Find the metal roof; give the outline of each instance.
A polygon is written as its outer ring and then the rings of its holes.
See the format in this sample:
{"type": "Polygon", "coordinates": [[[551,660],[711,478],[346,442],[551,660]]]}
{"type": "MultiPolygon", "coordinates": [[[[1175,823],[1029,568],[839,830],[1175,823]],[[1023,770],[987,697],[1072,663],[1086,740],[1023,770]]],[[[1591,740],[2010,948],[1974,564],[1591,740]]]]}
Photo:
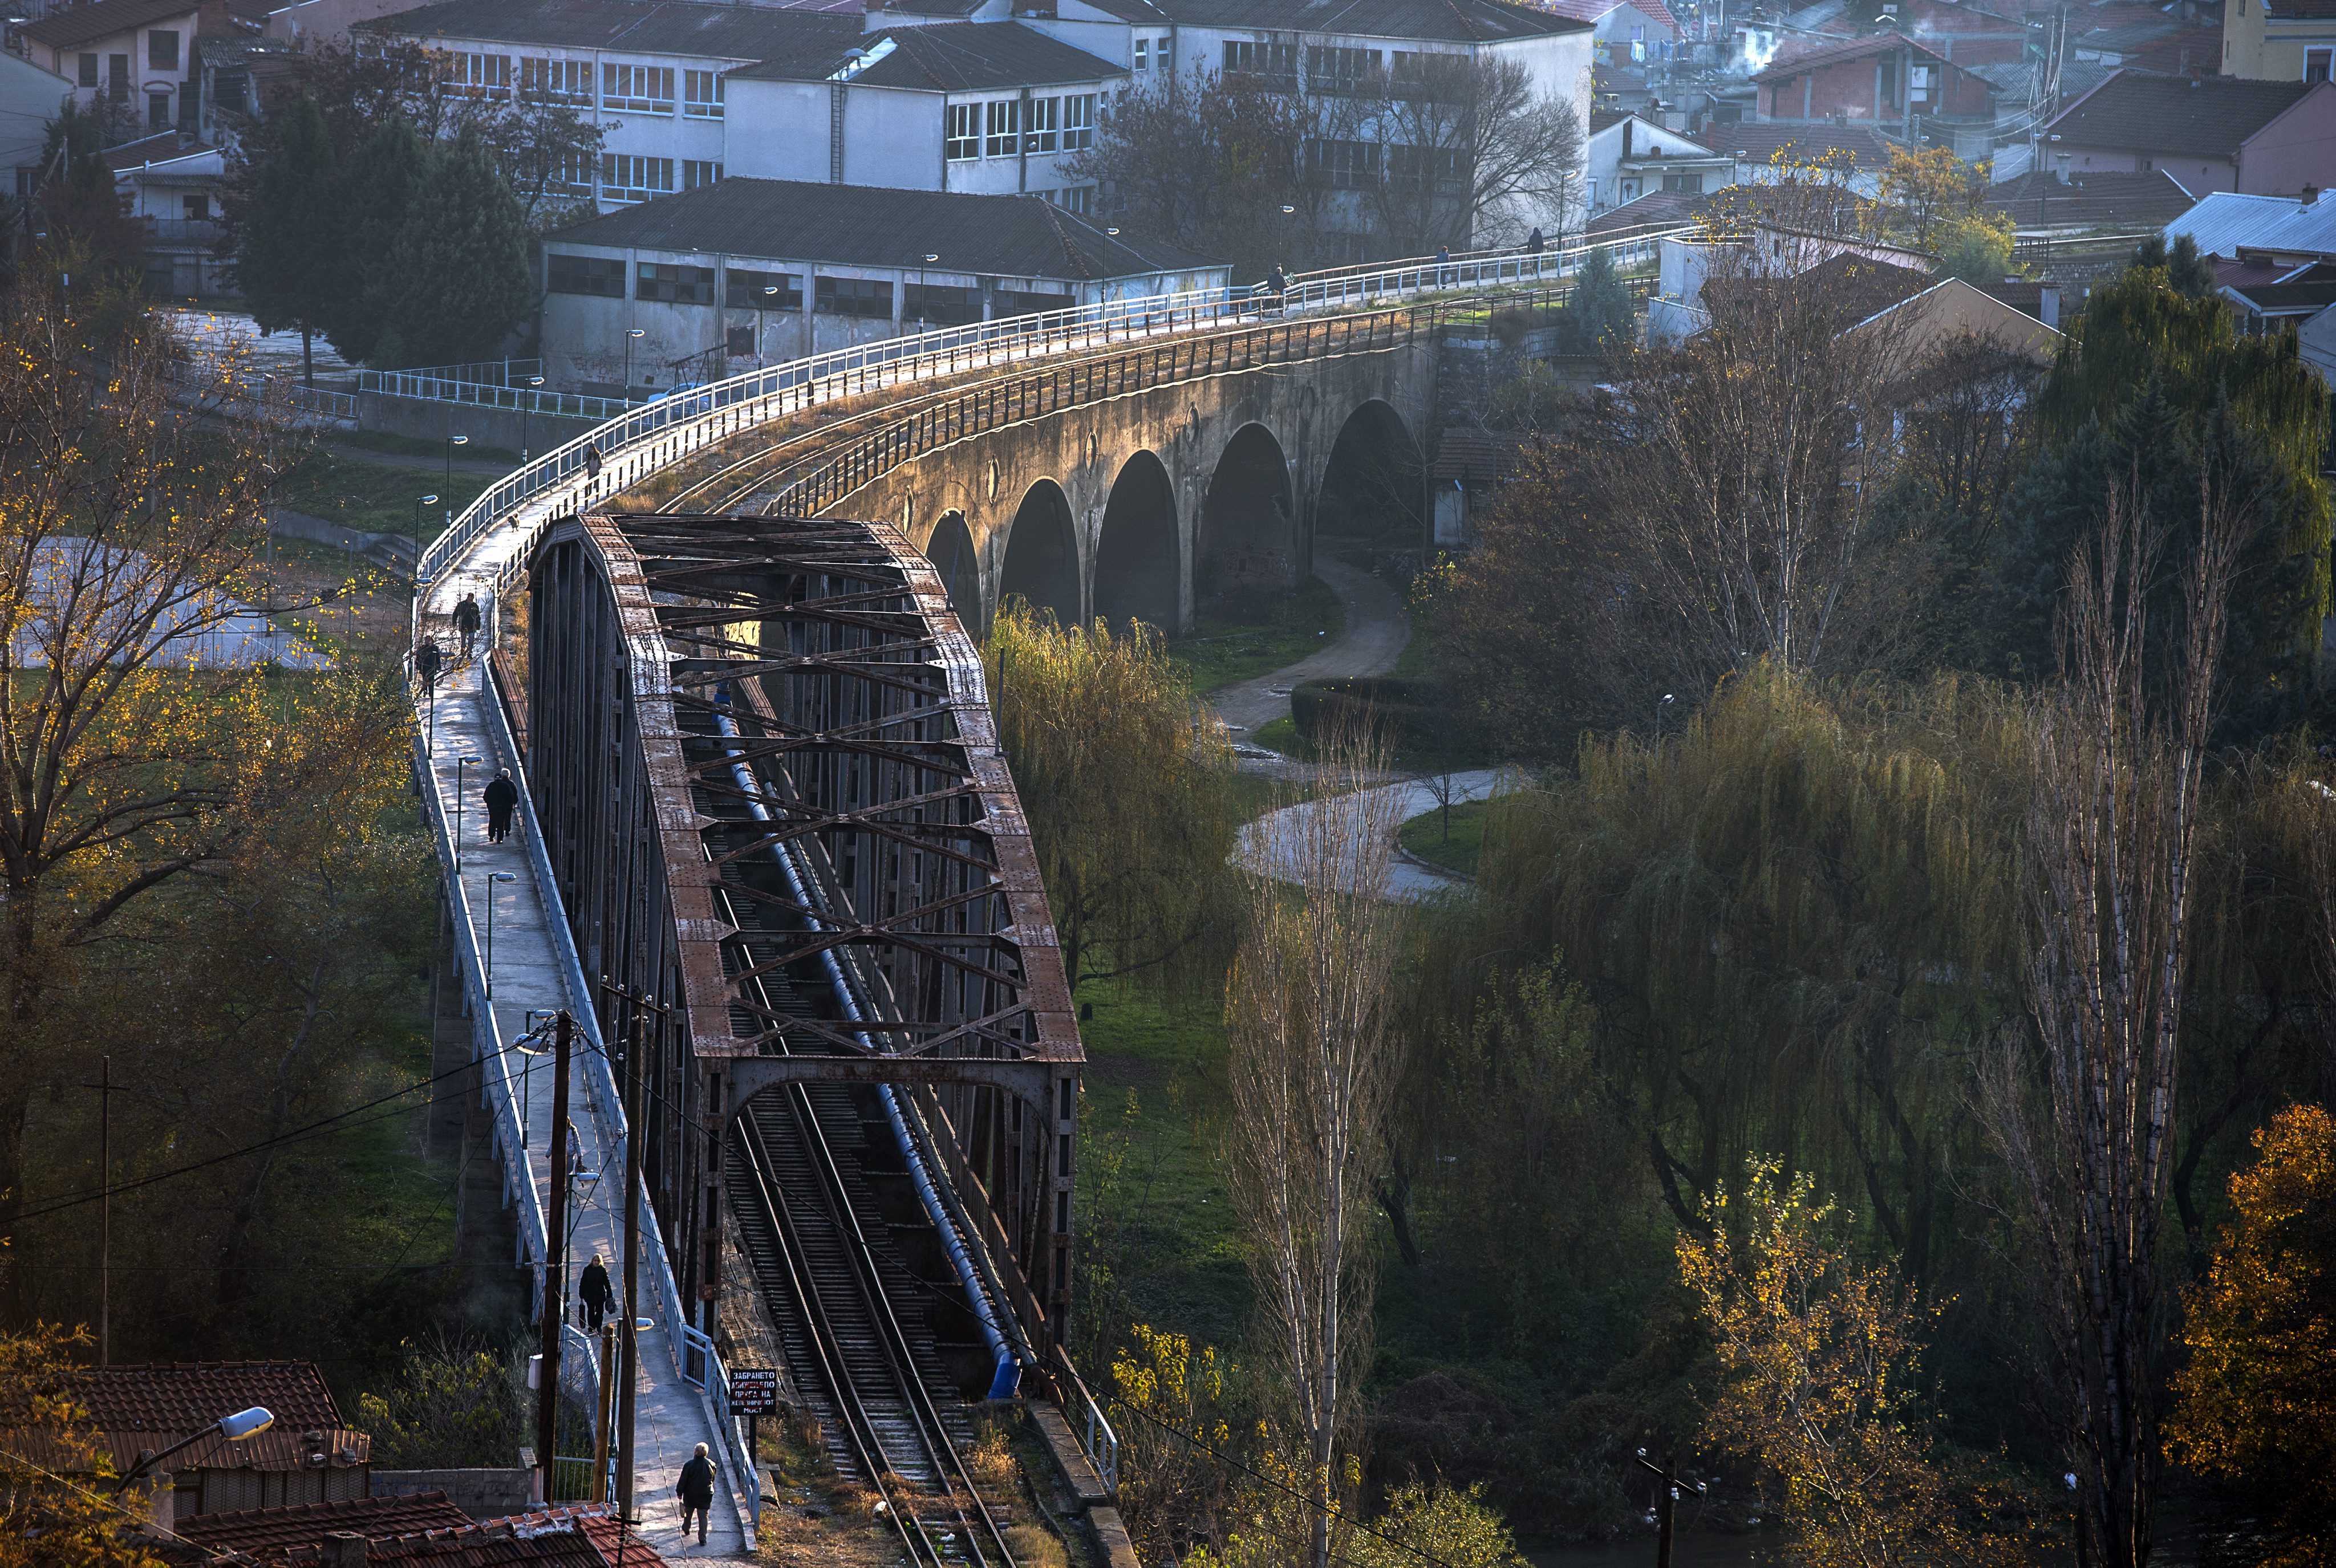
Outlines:
{"type": "Polygon", "coordinates": [[[1159,8],[1174,23],[1212,28],[1457,43],[1502,42],[1519,38],[1568,34],[1590,30],[1591,24],[1495,0],[1307,0],[1294,5],[1289,0],[1159,0],[1159,8]]]}
{"type": "Polygon", "coordinates": [[[1128,75],[1127,70],[1013,21],[910,26],[826,41],[815,47],[732,73],[742,78],[802,81],[849,81],[852,84],[933,92],[978,91],[1112,81],[1128,75]]]}
{"type": "Polygon", "coordinates": [[[445,0],[356,24],[352,30],[423,38],[489,41],[549,48],[611,50],[637,54],[762,61],[859,36],[859,15],[759,5],[697,3],[694,0],[445,0]]]}
{"type": "Polygon", "coordinates": [[[2183,233],[2191,236],[2202,254],[2235,258],[2242,249],[2336,258],[2336,199],[2321,199],[2307,206],[2301,199],[2214,192],[2166,226],[2164,235],[2169,244],[2183,233]]]}
{"type": "Polygon", "coordinates": [[[1209,259],[1163,240],[1126,232],[1113,238],[1091,222],[1033,196],[974,195],[875,187],[732,178],[697,190],[651,200],[561,231],[545,241],[554,252],[575,247],[633,248],[786,261],[884,268],[920,268],[925,254],[939,252],[938,272],[1076,281],[1209,267],[1209,259]]]}
{"type": "Polygon", "coordinates": [[[2115,73],[2047,124],[2046,132],[2074,145],[2233,159],[2242,143],[2313,90],[2310,83],[2214,76],[2194,79],[2127,68],[2115,73]]]}

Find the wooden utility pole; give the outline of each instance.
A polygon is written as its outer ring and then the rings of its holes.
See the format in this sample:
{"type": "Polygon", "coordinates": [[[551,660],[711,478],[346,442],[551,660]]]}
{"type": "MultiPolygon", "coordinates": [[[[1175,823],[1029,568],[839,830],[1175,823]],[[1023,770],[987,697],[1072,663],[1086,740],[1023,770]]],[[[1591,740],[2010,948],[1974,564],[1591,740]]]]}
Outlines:
{"type": "Polygon", "coordinates": [[[560,1359],[564,1317],[565,1214],[569,1178],[569,1104],[572,1018],[562,1008],[555,1020],[555,1081],[549,1154],[548,1235],[544,1293],[540,1310],[541,1344],[537,1432],[541,1501],[551,1503],[556,1460],[560,1359]]]}
{"type": "Polygon", "coordinates": [[[589,1501],[605,1504],[608,1495],[607,1473],[610,1446],[612,1413],[615,1393],[617,1324],[610,1322],[601,1326],[599,1353],[600,1397],[596,1416],[596,1444],[589,1501]]]}
{"type": "Polygon", "coordinates": [[[646,1076],[641,1064],[647,1012],[637,998],[633,1000],[630,1036],[625,1057],[625,1166],[623,1195],[623,1267],[621,1380],[618,1399],[618,1446],[621,1457],[618,1479],[618,1511],[622,1520],[633,1521],[636,1467],[635,1437],[638,1312],[637,1303],[639,1243],[639,1215],[646,1076]]]}
{"type": "Polygon", "coordinates": [[[1704,1485],[1684,1483],[1671,1469],[1650,1459],[1643,1447],[1637,1451],[1637,1463],[1658,1478],[1657,1509],[1658,1525],[1657,1568],[1671,1568],[1675,1505],[1680,1487],[1685,1486],[1700,1495],[1704,1490],[1704,1485]]]}
{"type": "Polygon", "coordinates": [[[100,1366],[110,1365],[110,1217],[111,1212],[110,1057],[102,1057],[101,1086],[101,1245],[100,1366]]]}

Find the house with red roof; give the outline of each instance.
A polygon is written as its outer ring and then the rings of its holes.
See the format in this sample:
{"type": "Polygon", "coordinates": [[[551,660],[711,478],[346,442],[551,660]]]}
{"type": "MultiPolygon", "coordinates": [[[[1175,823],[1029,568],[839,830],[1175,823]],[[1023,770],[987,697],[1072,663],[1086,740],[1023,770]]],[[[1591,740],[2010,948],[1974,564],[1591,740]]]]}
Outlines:
{"type": "Polygon", "coordinates": [[[1600,64],[1637,64],[1672,58],[1682,35],[1678,22],[1663,0],[1533,0],[1533,8],[1591,24],[1594,59],[1600,64]]]}

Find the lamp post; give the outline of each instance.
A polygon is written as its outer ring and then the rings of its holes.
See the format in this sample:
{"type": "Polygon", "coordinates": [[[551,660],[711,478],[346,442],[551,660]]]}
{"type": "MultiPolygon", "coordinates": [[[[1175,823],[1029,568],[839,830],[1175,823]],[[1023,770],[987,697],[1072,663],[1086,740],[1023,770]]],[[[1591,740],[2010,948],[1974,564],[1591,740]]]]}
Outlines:
{"type": "MultiPolygon", "coordinates": [[[[522,414],[522,464],[529,461],[530,455],[529,439],[529,416],[530,410],[530,404],[523,394],[521,402],[521,411],[522,414]]],[[[540,388],[543,384],[545,377],[539,375],[527,378],[527,386],[530,389],[540,388]]]]}
{"type": "Polygon", "coordinates": [[[495,890],[497,884],[512,882],[516,880],[515,873],[504,872],[491,872],[487,879],[487,938],[485,958],[485,997],[491,1003],[493,994],[493,958],[496,901],[495,890]]]}
{"type": "Polygon", "coordinates": [[[1656,706],[1654,718],[1654,738],[1659,745],[1660,735],[1660,726],[1664,711],[1675,699],[1673,694],[1664,694],[1656,706]]]}
{"type": "Polygon", "coordinates": [[[779,291],[777,285],[765,285],[760,289],[755,308],[757,316],[755,356],[758,369],[764,367],[766,363],[764,349],[764,336],[766,331],[764,314],[779,291]]]}
{"type": "Polygon", "coordinates": [[[455,826],[453,850],[454,872],[459,878],[462,869],[463,796],[463,773],[468,765],[483,765],[483,760],[476,756],[462,756],[458,758],[458,777],[455,813],[455,826]]]}
{"type": "MultiPolygon", "coordinates": [[[[451,434],[447,439],[445,492],[450,497],[452,492],[452,465],[454,447],[469,443],[467,434],[451,434]]],[[[452,525],[451,501],[445,510],[445,523],[450,530],[452,525]]]]}
{"type": "Polygon", "coordinates": [[[439,496],[433,493],[416,497],[414,503],[413,531],[413,566],[410,585],[410,602],[418,599],[420,551],[419,540],[419,515],[423,506],[438,503],[439,496]]]}
{"type": "Polygon", "coordinates": [[[631,399],[630,368],[634,341],[645,337],[645,328],[628,328],[625,333],[625,360],[624,385],[621,394],[624,402],[629,406],[631,399]]]}
{"type": "Polygon", "coordinates": [[[218,1433],[233,1442],[253,1435],[272,1427],[275,1417],[266,1407],[255,1407],[221,1417],[195,1433],[156,1453],[143,1454],[116,1485],[114,1495],[120,1496],[142,1475],[165,1459],[218,1433]]]}
{"type": "Polygon", "coordinates": [[[929,323],[929,318],[923,313],[924,297],[928,290],[926,268],[939,261],[939,253],[924,253],[920,269],[919,285],[920,298],[920,309],[919,317],[920,323],[929,323]]]}

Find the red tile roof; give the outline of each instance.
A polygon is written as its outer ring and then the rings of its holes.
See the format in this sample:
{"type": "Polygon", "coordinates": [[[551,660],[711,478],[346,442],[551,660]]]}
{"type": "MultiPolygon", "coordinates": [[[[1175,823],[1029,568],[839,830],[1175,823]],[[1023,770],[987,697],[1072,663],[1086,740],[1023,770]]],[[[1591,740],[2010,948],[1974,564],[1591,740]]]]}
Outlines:
{"type": "Polygon", "coordinates": [[[150,1364],[78,1368],[72,1377],[68,1392],[88,1413],[88,1426],[112,1435],[131,1432],[186,1436],[209,1426],[222,1417],[258,1405],[273,1413],[275,1430],[331,1429],[342,1426],[340,1413],[317,1368],[302,1360],[254,1360],[150,1364]]]}
{"type": "Polygon", "coordinates": [[[1677,32],[1678,24],[1663,0],[1532,0],[1533,8],[1546,11],[1578,21],[1594,24],[1614,10],[1627,5],[1677,32]]]}
{"type": "MultiPolygon", "coordinates": [[[[622,1539],[622,1568],[667,1568],[661,1555],[635,1531],[627,1530],[604,1505],[557,1507],[445,1529],[427,1529],[391,1537],[372,1537],[367,1554],[368,1564],[390,1564],[396,1568],[505,1568],[506,1564],[532,1568],[616,1568],[622,1539]]],[[[312,1568],[322,1562],[321,1545],[303,1547],[278,1559],[287,1568],[312,1568]]]]}
{"type": "Polygon", "coordinates": [[[353,1498],[341,1501],[202,1514],[180,1523],[176,1534],[214,1553],[236,1552],[258,1559],[279,1558],[299,1549],[317,1546],[327,1534],[350,1531],[373,1538],[403,1536],[428,1530],[467,1527],[472,1521],[442,1492],[427,1492],[406,1495],[353,1498]]]}

